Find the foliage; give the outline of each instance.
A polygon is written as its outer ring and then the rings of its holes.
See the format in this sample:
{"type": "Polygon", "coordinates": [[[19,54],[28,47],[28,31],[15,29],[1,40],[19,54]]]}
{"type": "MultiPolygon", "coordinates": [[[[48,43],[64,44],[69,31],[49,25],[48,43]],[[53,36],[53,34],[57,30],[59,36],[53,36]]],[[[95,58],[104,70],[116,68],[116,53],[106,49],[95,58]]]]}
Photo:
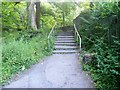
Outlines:
{"type": "Polygon", "coordinates": [[[0,80],[0,84],[2,84],[8,81],[12,76],[20,71],[28,68],[39,61],[39,59],[43,58],[43,57],[51,54],[54,47],[55,36],[56,32],[54,34],[50,39],[50,44],[51,42],[50,50],[48,47],[48,38],[47,38],[49,31],[50,33],[50,28],[52,28],[55,23],[55,22],[59,22],[56,24],[60,26],[61,24],[58,23],[62,23],[62,15],[61,11],[65,9],[64,13],[66,13],[65,21],[69,23],[74,14],[70,13],[73,9],[71,11],[71,5],[74,9],[75,8],[74,5],[70,4],[64,5],[64,7],[62,7],[62,10],[56,6],[52,3],[45,3],[41,2],[40,5],[40,27],[41,27],[38,31],[34,31],[29,27],[31,22],[29,15],[29,9],[28,7],[30,3],[26,3],[25,1],[21,1],[19,2],[2,2],[2,32],[3,30],[2,41],[3,39],[2,48],[2,80],[0,80]],[[70,15],[70,19],[69,17],[70,15]]]}
{"type": "Polygon", "coordinates": [[[70,2],[65,3],[67,2],[63,2],[61,3],[52,3],[52,5],[57,9],[53,9],[55,10],[56,21],[57,20],[61,27],[62,26],[72,25],[72,21],[74,17],[74,11],[76,8],[75,4],[70,2]]]}
{"type": "Polygon", "coordinates": [[[25,24],[26,26],[25,22],[26,24],[25,18],[26,20],[26,16],[25,12],[26,8],[25,9],[26,5],[22,2],[21,3],[17,5],[16,6],[14,2],[2,2],[2,26],[3,30],[8,30],[6,31],[13,29],[22,30],[20,29],[25,29],[26,28],[25,24]]]}
{"type": "Polygon", "coordinates": [[[120,14],[120,10],[119,3],[110,2],[112,3],[104,2],[100,3],[94,3],[94,6],[91,11],[88,9],[85,10],[81,12],[81,13],[74,21],[74,22],[77,26],[78,29],[79,27],[79,32],[82,38],[82,45],[84,49],[85,50],[91,53],[96,53],[96,55],[94,57],[94,63],[88,66],[89,65],[83,65],[83,69],[86,70],[90,70],[91,73],[94,81],[97,88],[104,89],[113,89],[120,88],[119,82],[120,78],[120,63],[119,59],[120,53],[119,54],[120,46],[120,26],[118,25],[120,20],[119,16],[120,14]]]}
{"type": "MultiPolygon", "coordinates": [[[[24,32],[23,33],[20,37],[20,39],[17,39],[19,36],[14,35],[14,38],[8,39],[11,37],[7,38],[4,38],[3,40],[2,47],[3,45],[2,50],[2,81],[0,81],[1,84],[5,83],[8,80],[15,74],[19,71],[21,71],[28,68],[32,65],[38,62],[39,62],[39,60],[45,56],[52,54],[50,53],[52,52],[48,50],[47,42],[47,38],[49,31],[50,30],[46,28],[40,31],[43,31],[41,32],[37,32],[36,35],[37,33],[37,35],[33,37],[28,37],[31,35],[35,35],[32,33],[36,33],[35,32],[30,32],[33,34],[28,33],[24,32]]],[[[53,40],[52,43],[54,42],[53,40]]],[[[8,36],[7,34],[6,36],[8,36]]]]}
{"type": "Polygon", "coordinates": [[[92,66],[92,70],[91,71],[93,75],[94,73],[93,77],[96,83],[97,87],[102,88],[107,88],[109,89],[114,88],[118,88],[120,83],[120,76],[119,78],[120,74],[120,64],[119,57],[120,53],[118,51],[118,47],[120,47],[120,43],[118,41],[114,40],[114,45],[110,46],[109,47],[106,43],[105,44],[103,39],[102,39],[97,39],[95,43],[93,49],[92,47],[92,51],[96,52],[97,54],[95,55],[96,61],[95,60],[92,66]]]}
{"type": "MultiPolygon", "coordinates": [[[[32,32],[25,31],[27,30],[27,17],[26,8],[27,6],[25,2],[22,1],[17,4],[14,2],[2,2],[2,27],[3,31],[2,56],[3,63],[2,64],[2,80],[0,80],[1,85],[2,84],[4,83],[8,80],[15,74],[19,71],[29,68],[31,65],[36,63],[40,60],[39,59],[47,55],[50,55],[52,50],[54,47],[53,45],[55,40],[54,35],[50,38],[51,46],[50,45],[51,50],[48,48],[48,40],[47,35],[48,37],[49,30],[48,28],[52,28],[52,27],[56,21],[57,22],[59,27],[72,24],[71,20],[72,21],[74,17],[74,12],[76,8],[75,3],[50,3],[45,4],[45,3],[40,4],[40,23],[41,29],[36,32],[34,32],[30,30],[28,30],[32,32]]],[[[82,38],[82,44],[83,48],[91,53],[96,53],[94,63],[91,63],[91,65],[83,65],[83,69],[87,70],[91,70],[90,71],[94,80],[96,84],[96,87],[106,89],[116,88],[120,87],[119,82],[120,84],[120,63],[119,59],[120,53],[119,54],[120,48],[120,41],[120,24],[119,26],[120,20],[120,2],[109,2],[111,3],[106,2],[96,3],[94,1],[93,5],[95,5],[90,9],[88,5],[90,3],[81,3],[80,6],[79,5],[79,3],[76,3],[77,7],[82,7],[80,11],[82,11],[78,17],[74,20],[74,22],[79,30],[79,32],[82,38]]]]}

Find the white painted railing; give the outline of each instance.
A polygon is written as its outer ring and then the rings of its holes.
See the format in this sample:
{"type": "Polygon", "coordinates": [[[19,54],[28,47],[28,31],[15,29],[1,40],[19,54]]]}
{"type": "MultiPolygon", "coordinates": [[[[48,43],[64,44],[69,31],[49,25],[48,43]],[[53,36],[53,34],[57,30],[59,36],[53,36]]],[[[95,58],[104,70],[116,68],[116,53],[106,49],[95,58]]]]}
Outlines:
{"type": "Polygon", "coordinates": [[[81,52],[81,39],[80,34],[79,34],[75,24],[74,25],[75,32],[75,36],[77,39],[78,44],[79,43],[79,48],[81,52]],[[79,41],[78,40],[79,38],[79,41]]]}
{"type": "Polygon", "coordinates": [[[55,24],[52,28],[48,36],[48,47],[49,51],[51,48],[51,44],[50,39],[52,36],[52,35],[54,32],[55,27],[57,23],[55,23],[55,24]]]}

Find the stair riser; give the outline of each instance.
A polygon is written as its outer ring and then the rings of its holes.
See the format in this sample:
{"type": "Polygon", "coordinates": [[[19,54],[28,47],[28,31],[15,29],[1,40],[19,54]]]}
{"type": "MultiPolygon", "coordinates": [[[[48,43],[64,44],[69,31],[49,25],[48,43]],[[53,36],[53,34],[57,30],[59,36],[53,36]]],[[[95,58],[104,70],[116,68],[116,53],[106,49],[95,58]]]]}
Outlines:
{"type": "Polygon", "coordinates": [[[53,50],[77,50],[77,48],[56,48],[53,50]]]}
{"type": "Polygon", "coordinates": [[[57,46],[78,46],[75,44],[54,44],[57,46]]]}
{"type": "Polygon", "coordinates": [[[53,54],[75,54],[79,52],[60,52],[54,53],[53,51],[53,54]]]}
{"type": "Polygon", "coordinates": [[[72,43],[76,44],[76,42],[72,40],[70,41],[65,40],[67,41],[63,40],[65,41],[61,40],[58,40],[60,41],[55,41],[55,43],[69,43],[67,44],[72,43]]]}
{"type": "Polygon", "coordinates": [[[66,38],[57,38],[57,40],[69,40],[67,41],[72,40],[74,41],[74,38],[68,39],[69,38],[64,39],[66,38]]]}
{"type": "Polygon", "coordinates": [[[64,45],[58,46],[57,45],[53,48],[77,48],[77,46],[62,46],[64,45]]]}
{"type": "Polygon", "coordinates": [[[74,39],[74,37],[55,37],[58,38],[63,38],[68,39],[66,38],[70,39],[74,39]]]}
{"type": "Polygon", "coordinates": [[[53,53],[74,53],[78,52],[78,50],[54,50],[53,53]]]}
{"type": "Polygon", "coordinates": [[[75,43],[75,41],[57,41],[54,43],[75,43]]]}
{"type": "Polygon", "coordinates": [[[56,40],[56,42],[76,42],[73,40],[56,40]]]}
{"type": "MultiPolygon", "coordinates": [[[[58,38],[56,40],[54,49],[53,54],[74,54],[78,53],[78,48],[76,43],[74,39],[74,35],[73,37],[71,33],[69,37],[66,33],[66,36],[61,34],[61,36],[59,33],[59,36],[55,36],[58,38]]],[[[64,34],[65,34],[65,33],[64,32],[64,34]]]]}
{"type": "Polygon", "coordinates": [[[72,36],[57,36],[57,38],[75,38],[72,36]]]}

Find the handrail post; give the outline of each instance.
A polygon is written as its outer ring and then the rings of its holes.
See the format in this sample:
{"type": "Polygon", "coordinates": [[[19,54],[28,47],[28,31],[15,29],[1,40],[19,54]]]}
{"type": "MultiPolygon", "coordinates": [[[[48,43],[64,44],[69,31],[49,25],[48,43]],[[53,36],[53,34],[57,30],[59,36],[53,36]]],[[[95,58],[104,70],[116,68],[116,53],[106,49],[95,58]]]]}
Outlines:
{"type": "Polygon", "coordinates": [[[80,43],[79,41],[80,47],[80,52],[81,50],[81,37],[80,39],[80,43]]]}
{"type": "Polygon", "coordinates": [[[77,43],[78,41],[78,35],[77,37],[77,43]]]}

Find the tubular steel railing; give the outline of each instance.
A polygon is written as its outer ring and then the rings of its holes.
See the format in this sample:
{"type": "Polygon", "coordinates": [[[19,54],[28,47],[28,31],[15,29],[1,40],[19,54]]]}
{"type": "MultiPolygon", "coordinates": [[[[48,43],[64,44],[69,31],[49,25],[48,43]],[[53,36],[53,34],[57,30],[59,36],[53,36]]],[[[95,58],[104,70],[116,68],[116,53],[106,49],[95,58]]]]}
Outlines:
{"type": "Polygon", "coordinates": [[[52,36],[52,35],[54,32],[55,27],[57,23],[55,23],[55,24],[52,28],[48,36],[48,47],[49,51],[51,48],[51,44],[50,40],[52,36]]]}
{"type": "Polygon", "coordinates": [[[79,44],[79,48],[81,52],[81,39],[80,34],[79,34],[75,24],[74,23],[75,34],[74,32],[76,39],[77,37],[77,41],[79,44]],[[78,41],[78,39],[79,39],[79,40],[78,41]]]}

